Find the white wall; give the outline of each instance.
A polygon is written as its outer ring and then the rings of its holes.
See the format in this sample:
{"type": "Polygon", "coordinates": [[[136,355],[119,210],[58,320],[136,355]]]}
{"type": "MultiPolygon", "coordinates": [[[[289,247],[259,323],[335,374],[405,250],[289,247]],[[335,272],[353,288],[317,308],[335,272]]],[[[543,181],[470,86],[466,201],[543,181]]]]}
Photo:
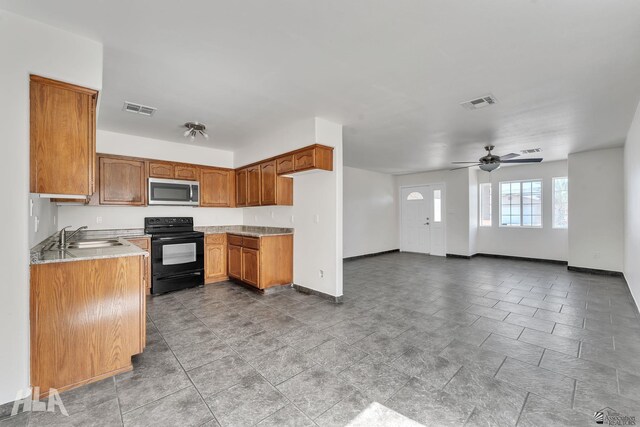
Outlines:
{"type": "MultiPolygon", "coordinates": [[[[76,206],[61,205],[58,209],[58,228],[69,225],[75,227],[86,225],[93,229],[132,228],[141,228],[144,224],[144,217],[153,216],[188,216],[193,217],[196,226],[215,225],[227,225],[242,224],[243,220],[242,210],[230,208],[206,208],[155,206],[139,207],[117,206],[76,206]],[[101,223],[97,222],[97,217],[101,218],[101,223]]],[[[211,148],[147,138],[142,137],[99,130],[97,134],[97,151],[101,153],[123,155],[223,167],[233,167],[233,161],[234,157],[232,152],[211,148]]]]}
{"type": "Polygon", "coordinates": [[[393,175],[385,174],[344,166],[344,257],[350,257],[392,250],[399,248],[397,193],[397,189],[393,175]]]}
{"type": "MultiPolygon", "coordinates": [[[[0,11],[0,92],[2,99],[0,103],[0,139],[3,145],[3,166],[0,170],[0,180],[12,184],[4,187],[3,199],[12,201],[0,210],[0,222],[5,225],[4,238],[7,243],[0,248],[0,284],[2,292],[0,296],[0,341],[3,345],[0,355],[0,404],[14,400],[18,391],[29,387],[29,243],[38,239],[39,235],[28,230],[32,223],[29,212],[29,74],[32,73],[96,89],[102,89],[102,45],[98,43],[4,11],[0,11]]],[[[43,234],[49,228],[56,210],[40,205],[39,214],[43,216],[43,234]]]]}
{"type": "Polygon", "coordinates": [[[102,130],[98,130],[96,137],[97,153],[113,154],[162,160],[232,168],[234,167],[234,152],[190,144],[185,144],[131,135],[102,130]]]}
{"type": "MultiPolygon", "coordinates": [[[[567,261],[568,257],[568,229],[553,229],[552,224],[552,178],[557,177],[564,177],[568,176],[566,160],[536,164],[503,167],[490,173],[479,170],[475,171],[479,183],[492,183],[492,227],[477,227],[477,252],[481,253],[567,261]],[[499,181],[515,181],[528,179],[543,179],[543,229],[499,227],[499,190],[499,181]]],[[[570,180],[570,195],[574,190],[574,182],[570,180]]],[[[576,210],[581,211],[581,207],[575,205],[576,210]]],[[[478,214],[476,209],[475,216],[476,222],[478,214]]],[[[569,220],[570,228],[574,224],[569,220]]],[[[474,198],[477,202],[477,193],[474,198]]]]}
{"type": "Polygon", "coordinates": [[[342,126],[325,120],[317,118],[296,123],[288,127],[254,141],[251,146],[236,152],[236,166],[240,166],[314,143],[318,143],[334,147],[334,172],[316,171],[294,175],[294,205],[289,207],[262,207],[244,208],[244,224],[291,227],[295,227],[294,244],[294,283],[336,297],[343,296],[342,256],[343,252],[342,206],[343,202],[342,153],[342,126]],[[321,269],[325,274],[320,278],[321,269]]]}
{"type": "Polygon", "coordinates": [[[625,227],[624,240],[625,253],[624,264],[624,274],[637,306],[640,306],[640,214],[640,175],[640,105],[639,105],[629,131],[624,149],[624,193],[625,197],[624,220],[625,227]]]}
{"type": "MultiPolygon", "coordinates": [[[[467,256],[472,255],[470,250],[469,231],[470,227],[469,214],[470,207],[469,200],[469,191],[470,173],[467,169],[454,171],[436,171],[395,176],[397,187],[441,183],[445,183],[445,199],[447,216],[446,221],[446,253],[467,256]]],[[[399,203],[397,209],[400,210],[399,203]]]]}
{"type": "Polygon", "coordinates": [[[29,235],[29,248],[48,237],[57,231],[58,206],[48,199],[40,198],[38,194],[29,194],[29,217],[27,226],[29,235]]]}
{"type": "Polygon", "coordinates": [[[624,208],[623,147],[613,149],[599,150],[570,154],[568,159],[569,193],[569,231],[568,236],[569,254],[569,266],[622,272],[623,268],[624,252],[624,208]]]}

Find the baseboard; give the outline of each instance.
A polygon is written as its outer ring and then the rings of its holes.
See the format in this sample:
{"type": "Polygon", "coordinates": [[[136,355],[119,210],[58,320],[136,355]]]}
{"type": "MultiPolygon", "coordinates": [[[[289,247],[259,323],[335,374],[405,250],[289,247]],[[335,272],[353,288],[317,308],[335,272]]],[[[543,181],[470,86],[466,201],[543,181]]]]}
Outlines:
{"type": "Polygon", "coordinates": [[[568,265],[567,261],[549,259],[537,258],[525,257],[505,255],[494,254],[482,253],[476,253],[473,257],[482,257],[513,260],[533,262],[550,263],[560,265],[568,265]]]}
{"type": "Polygon", "coordinates": [[[606,270],[581,267],[571,266],[567,266],[567,269],[571,271],[590,274],[599,275],[618,277],[624,277],[622,272],[606,270]]]}
{"type": "Polygon", "coordinates": [[[336,303],[342,303],[343,299],[343,296],[337,296],[339,297],[334,296],[318,291],[299,285],[293,283],[293,288],[302,293],[307,294],[314,295],[319,297],[330,301],[336,303]]]}
{"type": "Polygon", "coordinates": [[[343,261],[351,261],[360,259],[364,258],[373,257],[386,254],[392,253],[399,252],[399,249],[392,249],[394,250],[390,250],[367,254],[343,258],[343,261]]]}
{"type": "Polygon", "coordinates": [[[471,256],[463,255],[448,253],[447,252],[446,257],[449,258],[465,259],[469,260],[473,257],[471,256]]]}

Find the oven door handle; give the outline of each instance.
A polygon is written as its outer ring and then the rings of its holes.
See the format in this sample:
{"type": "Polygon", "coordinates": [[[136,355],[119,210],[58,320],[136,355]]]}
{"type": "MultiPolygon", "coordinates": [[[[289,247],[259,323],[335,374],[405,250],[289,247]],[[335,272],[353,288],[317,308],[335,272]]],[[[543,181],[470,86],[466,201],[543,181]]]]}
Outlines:
{"type": "Polygon", "coordinates": [[[181,236],[183,237],[164,237],[153,239],[156,241],[165,241],[182,240],[186,241],[188,243],[197,243],[197,239],[201,238],[199,237],[187,237],[181,236]]]}
{"type": "Polygon", "coordinates": [[[202,275],[202,272],[189,272],[191,273],[187,273],[169,276],[169,277],[158,278],[154,279],[157,281],[172,280],[180,278],[195,276],[199,276],[202,275]]]}

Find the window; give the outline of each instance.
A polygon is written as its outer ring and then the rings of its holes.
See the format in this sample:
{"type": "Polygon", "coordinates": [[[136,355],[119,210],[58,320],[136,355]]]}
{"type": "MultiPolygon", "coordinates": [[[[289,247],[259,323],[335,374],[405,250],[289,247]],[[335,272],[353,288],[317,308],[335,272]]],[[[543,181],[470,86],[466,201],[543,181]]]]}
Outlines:
{"type": "Polygon", "coordinates": [[[437,223],[442,221],[442,209],[441,190],[434,190],[433,193],[433,199],[434,215],[433,217],[435,222],[437,223]]]}
{"type": "Polygon", "coordinates": [[[492,190],[491,183],[482,183],[479,188],[480,200],[480,211],[479,226],[484,227],[492,227],[492,190]]]}
{"type": "Polygon", "coordinates": [[[557,178],[553,178],[553,228],[568,228],[568,177],[559,177],[557,178]]]}
{"type": "Polygon", "coordinates": [[[529,181],[500,182],[500,226],[507,227],[542,227],[542,180],[533,180],[529,181]]]}
{"type": "Polygon", "coordinates": [[[412,192],[407,196],[407,200],[423,200],[423,196],[421,193],[417,192],[412,192]]]}

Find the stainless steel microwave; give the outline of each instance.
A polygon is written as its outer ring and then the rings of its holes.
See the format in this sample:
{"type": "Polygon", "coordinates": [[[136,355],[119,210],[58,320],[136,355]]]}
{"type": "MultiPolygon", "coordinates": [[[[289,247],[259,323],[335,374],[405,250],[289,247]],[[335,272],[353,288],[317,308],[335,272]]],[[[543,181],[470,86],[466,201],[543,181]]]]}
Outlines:
{"type": "Polygon", "coordinates": [[[148,205],[164,205],[199,206],[199,183],[194,181],[175,180],[154,178],[148,178],[148,205]]]}

